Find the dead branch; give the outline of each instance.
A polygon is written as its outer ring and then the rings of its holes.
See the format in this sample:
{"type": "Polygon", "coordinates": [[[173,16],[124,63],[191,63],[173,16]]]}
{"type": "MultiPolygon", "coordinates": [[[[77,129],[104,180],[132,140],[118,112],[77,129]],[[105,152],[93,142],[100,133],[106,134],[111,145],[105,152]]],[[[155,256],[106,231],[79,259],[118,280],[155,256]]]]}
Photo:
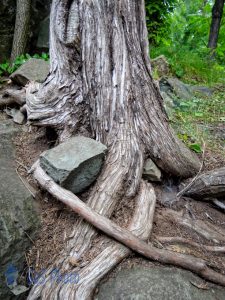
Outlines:
{"type": "Polygon", "coordinates": [[[39,163],[37,163],[34,168],[34,178],[38,181],[40,185],[60,201],[69,206],[73,210],[94,226],[108,235],[112,237],[121,243],[142,255],[150,259],[166,264],[171,264],[194,272],[206,279],[215,283],[225,286],[225,276],[213,270],[208,267],[206,261],[187,255],[180,254],[156,248],[139,239],[129,231],[120,227],[105,217],[95,212],[72,193],[57,185],[42,169],[39,163]]]}
{"type": "MultiPolygon", "coordinates": [[[[60,289],[57,283],[57,287],[52,283],[50,287],[45,287],[45,294],[47,289],[50,295],[50,290],[58,288],[63,295],[65,299],[73,298],[74,299],[90,299],[99,281],[123,259],[130,255],[131,251],[130,249],[117,242],[112,240],[110,243],[107,243],[107,248],[96,257],[89,264],[79,271],[80,280],[75,290],[73,286],[60,284],[60,289]]],[[[133,218],[129,226],[129,230],[133,232],[137,236],[145,241],[149,236],[151,231],[155,209],[156,198],[154,190],[151,184],[142,181],[140,187],[140,191],[136,199],[136,206],[133,218]]],[[[32,295],[37,295],[37,292],[43,292],[39,285],[35,285],[31,291],[28,298],[29,300],[34,299],[32,295]]],[[[72,257],[70,256],[68,260],[72,257]]]]}
{"type": "Polygon", "coordinates": [[[175,222],[181,225],[193,230],[208,240],[212,241],[217,244],[221,241],[225,242],[225,232],[220,228],[207,222],[208,221],[195,220],[187,216],[184,216],[182,212],[177,212],[170,209],[163,209],[161,213],[161,218],[165,219],[166,218],[173,222],[175,222]]]}
{"type": "Polygon", "coordinates": [[[210,200],[210,198],[214,199],[225,195],[225,167],[217,169],[202,174],[186,189],[184,195],[195,198],[201,200],[210,200]]]}
{"type": "Polygon", "coordinates": [[[198,243],[194,242],[194,241],[186,239],[187,238],[177,237],[167,237],[157,236],[156,239],[158,241],[161,243],[172,244],[177,243],[198,248],[202,248],[206,250],[206,251],[218,253],[225,253],[225,246],[213,246],[205,245],[198,243]]]}

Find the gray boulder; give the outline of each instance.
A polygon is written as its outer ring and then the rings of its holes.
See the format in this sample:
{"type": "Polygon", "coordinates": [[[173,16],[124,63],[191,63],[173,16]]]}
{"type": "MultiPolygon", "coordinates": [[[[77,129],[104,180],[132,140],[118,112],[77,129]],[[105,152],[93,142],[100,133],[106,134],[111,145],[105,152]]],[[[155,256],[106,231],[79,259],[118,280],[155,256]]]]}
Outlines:
{"type": "Polygon", "coordinates": [[[54,148],[48,150],[41,154],[40,159],[40,165],[46,172],[51,177],[59,184],[74,193],[79,193],[85,190],[89,185],[95,181],[101,168],[104,158],[105,153],[107,149],[104,145],[92,139],[86,137],[80,136],[70,138],[70,139],[54,148]]]}
{"type": "Polygon", "coordinates": [[[170,95],[173,94],[179,98],[183,100],[188,100],[193,98],[194,96],[188,85],[176,78],[162,78],[159,83],[160,85],[160,90],[165,92],[170,95]]]}
{"type": "Polygon", "coordinates": [[[13,124],[12,120],[5,120],[0,123],[0,174],[0,256],[0,299],[10,299],[13,295],[12,293],[6,284],[6,280],[4,274],[9,264],[12,264],[19,272],[23,270],[23,265],[25,261],[25,253],[31,245],[31,239],[34,238],[36,232],[39,226],[40,222],[36,209],[34,205],[34,200],[19,178],[15,170],[14,159],[14,148],[13,139],[18,130],[13,124]]]}
{"type": "Polygon", "coordinates": [[[24,86],[30,81],[43,82],[46,78],[49,72],[49,62],[47,62],[41,59],[32,58],[27,61],[13,73],[11,74],[10,79],[15,83],[24,86]]]}
{"type": "Polygon", "coordinates": [[[161,181],[161,172],[159,168],[156,165],[151,159],[147,159],[144,166],[143,173],[143,177],[148,180],[150,181],[159,182],[161,181]]]}
{"type": "Polygon", "coordinates": [[[225,289],[214,286],[207,290],[202,289],[197,287],[206,284],[200,278],[187,271],[175,268],[161,267],[144,268],[136,267],[129,270],[122,270],[116,274],[116,277],[108,280],[108,282],[102,284],[99,289],[99,293],[95,296],[95,300],[166,300],[207,300],[224,299],[224,295],[225,289]]]}

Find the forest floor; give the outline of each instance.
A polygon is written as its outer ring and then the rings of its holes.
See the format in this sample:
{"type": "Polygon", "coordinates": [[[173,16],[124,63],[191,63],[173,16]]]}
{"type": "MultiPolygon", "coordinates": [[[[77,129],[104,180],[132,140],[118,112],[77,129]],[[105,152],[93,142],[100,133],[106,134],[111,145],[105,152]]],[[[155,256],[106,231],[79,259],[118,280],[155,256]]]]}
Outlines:
{"type": "MultiPolygon", "coordinates": [[[[163,211],[168,208],[189,215],[194,220],[201,220],[209,224],[215,225],[220,228],[225,232],[225,212],[218,210],[211,202],[204,202],[181,198],[179,201],[172,201],[164,202],[160,201],[160,194],[158,194],[158,199],[151,237],[149,241],[157,247],[162,248],[181,253],[190,254],[205,260],[225,274],[225,258],[223,255],[210,252],[205,250],[201,245],[213,245],[212,241],[207,240],[192,230],[180,225],[168,218],[162,218],[163,211]],[[181,245],[176,243],[172,245],[161,244],[157,240],[157,236],[176,237],[181,237],[199,244],[199,248],[181,245]]],[[[36,270],[46,269],[49,265],[60,253],[64,248],[78,217],[75,213],[61,203],[45,192],[39,190],[37,202],[39,206],[42,223],[39,235],[26,255],[27,267],[32,267],[36,270]]],[[[16,146],[16,163],[21,176],[26,177],[29,182],[37,189],[39,188],[33,180],[31,175],[28,175],[27,171],[37,159],[40,154],[45,150],[54,145],[54,136],[47,134],[44,128],[29,127],[27,130],[20,133],[15,140],[16,146]]],[[[203,138],[206,144],[203,158],[201,154],[197,154],[204,160],[204,166],[203,171],[225,166],[225,159],[224,140],[218,138],[217,134],[208,134],[203,138]]],[[[129,259],[126,259],[115,269],[118,270],[124,267],[131,267],[135,265],[152,265],[153,263],[137,255],[131,255],[129,259]]],[[[117,207],[118,211],[114,213],[122,216],[121,220],[128,220],[128,216],[132,208],[128,206],[121,211],[121,207],[117,207]]],[[[221,132],[225,133],[225,122],[218,123],[207,121],[207,126],[209,125],[216,130],[218,127],[221,132]]],[[[181,131],[180,123],[180,118],[172,125],[179,126],[178,136],[181,131]]],[[[88,192],[81,194],[80,197],[84,202],[88,195],[88,192]]],[[[120,226],[126,226],[126,224],[122,222],[120,226]]],[[[201,125],[204,122],[196,122],[201,125]]],[[[198,136],[202,133],[197,132],[198,136]]],[[[192,126],[195,120],[192,120],[192,126]]],[[[188,115],[189,120],[190,122],[190,115],[188,115]]],[[[155,186],[157,191],[157,184],[155,186]]]]}
{"type": "MultiPolygon", "coordinates": [[[[39,128],[32,126],[22,125],[23,130],[19,133],[15,139],[16,149],[16,167],[21,176],[27,179],[32,186],[38,191],[38,196],[36,200],[40,211],[41,221],[41,226],[38,237],[33,241],[33,245],[26,254],[26,260],[27,264],[24,269],[24,274],[29,266],[38,271],[46,269],[49,265],[60,253],[64,249],[78,217],[74,212],[45,192],[40,190],[31,175],[27,174],[29,169],[43,151],[53,146],[56,141],[54,136],[43,128],[39,128]]],[[[219,269],[221,273],[225,273],[225,257],[220,254],[207,251],[200,245],[213,245],[213,242],[204,238],[192,230],[180,225],[168,218],[162,217],[163,212],[167,209],[182,212],[183,215],[188,215],[194,220],[201,220],[211,225],[215,225],[225,232],[225,213],[217,208],[211,202],[203,202],[190,199],[182,198],[178,201],[161,201],[160,191],[157,195],[157,200],[156,211],[153,224],[153,230],[149,242],[153,243],[156,247],[162,248],[181,253],[190,254],[204,259],[214,267],[219,269]],[[182,237],[189,241],[193,241],[199,244],[199,247],[184,246],[176,243],[172,245],[161,244],[157,240],[157,236],[170,237],[182,237]]],[[[201,151],[204,150],[204,154],[199,153],[200,158],[204,160],[204,164],[203,171],[225,166],[225,151],[224,144],[225,124],[222,114],[221,102],[217,101],[221,94],[217,94],[214,99],[198,100],[197,114],[193,114],[193,107],[191,103],[187,110],[177,110],[171,122],[177,132],[178,136],[188,145],[195,143],[201,144],[201,151]],[[208,103],[211,102],[209,113],[206,114],[206,106],[208,111],[208,103]],[[206,131],[200,128],[211,128],[206,131]],[[205,101],[203,105],[201,101],[205,101]]],[[[149,261],[136,254],[132,254],[129,258],[124,260],[109,276],[113,274],[118,270],[125,267],[131,267],[135,265],[143,265],[148,266],[154,264],[158,264],[149,261]]],[[[118,207],[114,215],[120,216],[119,221],[120,225],[126,227],[129,220],[129,216],[132,210],[132,203],[125,205],[122,210],[122,205],[118,207]]],[[[87,192],[79,195],[84,202],[87,198],[89,193],[87,192]]],[[[161,190],[163,184],[155,185],[156,190],[161,190]]],[[[0,113],[0,118],[8,118],[4,113],[0,113]]],[[[169,180],[166,180],[165,184],[170,185],[169,180]]]]}

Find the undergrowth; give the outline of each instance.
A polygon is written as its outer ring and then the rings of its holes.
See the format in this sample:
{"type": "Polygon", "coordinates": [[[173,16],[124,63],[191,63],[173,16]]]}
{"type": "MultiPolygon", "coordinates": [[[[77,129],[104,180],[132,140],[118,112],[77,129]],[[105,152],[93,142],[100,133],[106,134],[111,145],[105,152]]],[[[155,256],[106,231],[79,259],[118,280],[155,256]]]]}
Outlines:
{"type": "Polygon", "coordinates": [[[31,56],[30,54],[24,54],[19,56],[15,59],[13,63],[9,63],[11,62],[8,60],[3,63],[0,64],[0,76],[8,76],[18,69],[21,65],[31,58],[43,59],[43,60],[47,61],[49,60],[49,56],[48,53],[44,53],[44,52],[41,54],[35,54],[31,56]]]}
{"type": "Polygon", "coordinates": [[[225,148],[225,96],[224,91],[216,91],[212,96],[203,98],[197,97],[188,101],[181,101],[178,107],[176,108],[171,120],[172,125],[176,131],[178,135],[178,137],[194,151],[198,153],[202,152],[202,147],[205,142],[209,150],[215,151],[219,153],[224,154],[225,148]]]}
{"type": "Polygon", "coordinates": [[[170,64],[172,76],[176,76],[185,82],[196,84],[204,84],[210,86],[225,84],[225,66],[210,58],[209,52],[204,54],[204,56],[195,51],[192,51],[185,47],[180,46],[180,50],[175,47],[159,46],[151,48],[151,58],[154,58],[162,54],[164,54],[170,64]]]}

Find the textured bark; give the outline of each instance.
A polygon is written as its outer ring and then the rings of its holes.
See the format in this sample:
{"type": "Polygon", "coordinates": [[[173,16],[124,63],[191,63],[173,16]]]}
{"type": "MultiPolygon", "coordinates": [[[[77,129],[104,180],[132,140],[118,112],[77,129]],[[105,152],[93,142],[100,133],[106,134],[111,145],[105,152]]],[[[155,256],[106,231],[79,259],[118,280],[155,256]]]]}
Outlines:
{"type": "Polygon", "coordinates": [[[67,135],[78,131],[80,126],[89,122],[93,135],[99,140],[111,148],[113,142],[122,143],[121,139],[125,137],[132,160],[131,164],[129,180],[140,173],[139,159],[136,159],[140,152],[144,152],[151,157],[163,170],[174,175],[188,177],[197,171],[200,166],[195,156],[177,139],[169,126],[161,95],[152,78],[148,53],[147,34],[145,22],[144,1],[137,2],[133,0],[118,1],[82,1],[54,0],[51,12],[50,39],[50,74],[42,86],[38,87],[35,93],[32,84],[27,91],[28,120],[40,125],[55,126],[64,130],[64,134],[67,135]]]}
{"type": "Polygon", "coordinates": [[[210,29],[209,39],[208,43],[208,47],[212,49],[216,49],[219,35],[220,25],[223,14],[224,2],[224,0],[215,0],[215,2],[212,11],[212,19],[210,29]]]}
{"type": "Polygon", "coordinates": [[[25,53],[25,51],[29,34],[30,15],[31,9],[31,0],[17,0],[17,4],[16,17],[14,33],[13,44],[11,54],[11,62],[13,62],[17,56],[18,56],[25,53]]]}
{"type": "MultiPolygon", "coordinates": [[[[42,85],[30,83],[26,92],[28,120],[34,124],[44,126],[52,126],[58,129],[62,141],[71,135],[88,131],[95,138],[108,146],[108,155],[103,169],[96,184],[90,194],[87,205],[96,212],[109,218],[122,197],[129,201],[139,193],[144,160],[149,156],[165,172],[176,176],[185,177],[191,176],[199,170],[200,164],[198,158],[183,145],[175,136],[169,124],[160,93],[152,78],[148,50],[147,33],[145,21],[144,0],[91,0],[53,0],[50,21],[50,74],[42,85]]],[[[66,248],[55,264],[64,270],[70,270],[71,266],[68,261],[69,256],[81,258],[89,248],[92,240],[96,235],[96,231],[93,227],[82,220],[74,225],[74,231],[66,248]]],[[[52,291],[52,297],[60,297],[57,292],[52,291]]]]}
{"type": "Polygon", "coordinates": [[[184,195],[198,199],[203,200],[210,200],[210,199],[214,200],[217,198],[223,198],[225,195],[225,167],[217,169],[216,169],[200,175],[189,187],[185,192],[184,195]]]}

